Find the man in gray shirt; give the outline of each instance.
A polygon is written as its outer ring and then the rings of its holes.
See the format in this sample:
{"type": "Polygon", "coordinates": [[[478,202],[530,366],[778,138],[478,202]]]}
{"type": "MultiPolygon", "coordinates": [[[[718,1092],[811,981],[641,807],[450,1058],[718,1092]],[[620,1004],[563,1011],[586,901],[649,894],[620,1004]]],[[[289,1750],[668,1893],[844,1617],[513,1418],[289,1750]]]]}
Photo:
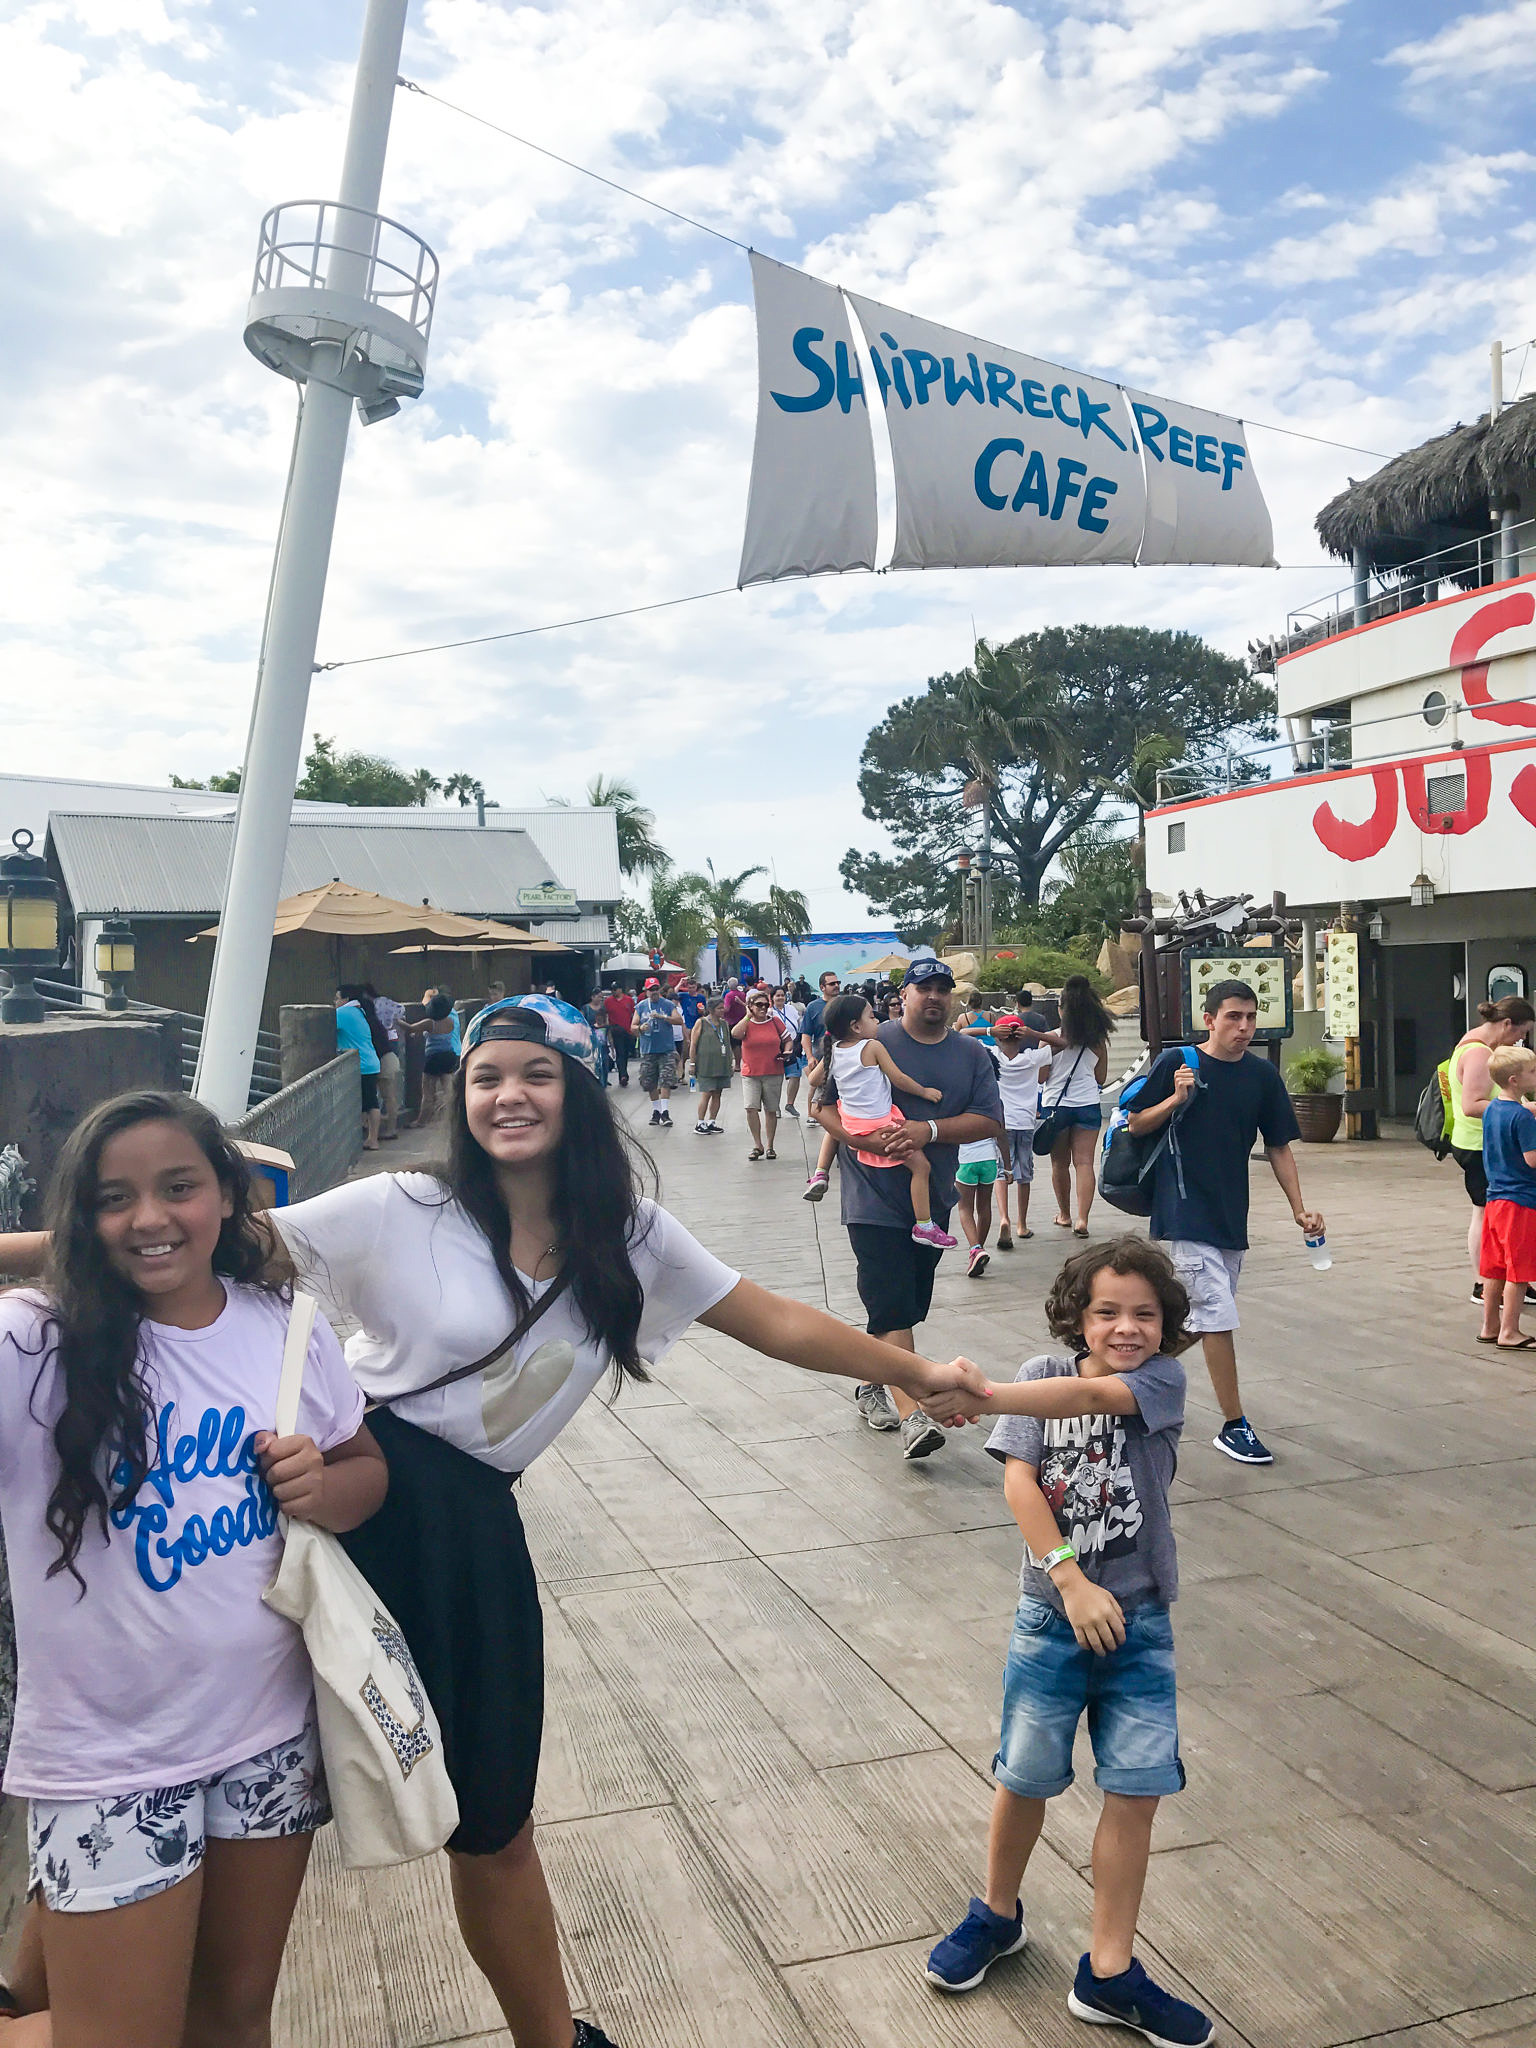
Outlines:
{"type": "MultiPolygon", "coordinates": [[[[984,1045],[949,1029],[954,978],[946,962],[925,957],[910,964],[901,987],[902,1015],[880,1026],[878,1035],[899,1068],[922,1085],[943,1091],[937,1104],[893,1091],[893,1102],[907,1120],[902,1129],[860,1136],[857,1147],[899,1160],[921,1147],[929,1163],[932,1220],[945,1228],[955,1199],[955,1174],[960,1144],[1003,1136],[1003,1113],[995,1063],[984,1045]]],[[[912,1241],[911,1177],[905,1170],[865,1166],[856,1156],[837,1111],[837,1089],[829,1077],[816,1118],[840,1144],[841,1216],[855,1254],[859,1291],[870,1333],[906,1350],[915,1351],[914,1329],[927,1317],[940,1250],[912,1241]]],[[[861,1385],[854,1396],[872,1429],[901,1431],[904,1458],[924,1458],[943,1445],[946,1434],[898,1390],[861,1385]]]]}

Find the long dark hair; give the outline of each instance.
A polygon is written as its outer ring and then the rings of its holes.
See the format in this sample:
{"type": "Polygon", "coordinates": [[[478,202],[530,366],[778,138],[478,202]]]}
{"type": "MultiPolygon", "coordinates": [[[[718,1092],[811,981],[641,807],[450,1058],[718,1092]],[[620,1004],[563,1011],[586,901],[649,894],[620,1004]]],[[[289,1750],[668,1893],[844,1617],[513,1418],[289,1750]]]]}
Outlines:
{"type": "Polygon", "coordinates": [[[48,1303],[43,1345],[52,1339],[65,1402],[52,1431],[60,1469],[47,1505],[45,1520],[61,1549],[47,1576],[66,1570],[85,1588],[77,1561],[88,1524],[94,1516],[106,1538],[109,1513],[132,1502],[153,1461],[153,1399],[139,1364],[139,1336],[145,1301],[111,1265],[96,1226],[101,1153],[113,1138],[147,1121],[165,1121],[185,1130],[204,1154],[232,1205],[212,1254],[212,1270],[234,1281],[284,1295],[288,1291],[266,1276],[269,1246],[259,1229],[247,1164],[210,1110],[188,1096],[143,1090],[109,1099],[89,1113],[66,1140],[49,1191],[46,1220],[52,1235],[45,1281],[48,1303]]]}
{"type": "Polygon", "coordinates": [[[357,984],[342,984],[337,991],[346,1001],[355,1002],[363,1012],[375,1053],[382,1059],[393,1049],[387,1032],[378,1016],[373,998],[366,986],[357,984]]]}
{"type": "Polygon", "coordinates": [[[1082,1047],[1098,1053],[1107,1043],[1113,1032],[1114,1020],[1085,975],[1074,973],[1063,981],[1060,997],[1060,1017],[1062,1034],[1070,1047],[1082,1047]]]}
{"type": "MultiPolygon", "coordinates": [[[[642,1195],[655,1192],[655,1169],[614,1113],[606,1092],[583,1066],[561,1056],[565,1082],[562,1137],[555,1154],[551,1207],[563,1272],[569,1275],[568,1293],[592,1340],[611,1355],[617,1381],[625,1375],[644,1382],[650,1375],[636,1345],[645,1299],[629,1253],[642,1195]]],[[[465,1098],[465,1069],[460,1065],[451,1082],[448,1160],[423,1169],[437,1178],[484,1234],[519,1322],[531,1305],[529,1293],[511,1258],[511,1219],[491,1158],[469,1131],[465,1098]]]]}

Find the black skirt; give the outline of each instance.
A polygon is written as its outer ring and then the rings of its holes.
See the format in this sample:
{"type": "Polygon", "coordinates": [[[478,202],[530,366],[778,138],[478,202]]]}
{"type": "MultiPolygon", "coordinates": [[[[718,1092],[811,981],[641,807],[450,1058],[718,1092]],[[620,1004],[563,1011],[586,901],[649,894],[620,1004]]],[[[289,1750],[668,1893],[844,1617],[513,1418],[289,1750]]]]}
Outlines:
{"type": "Polygon", "coordinates": [[[445,1764],[459,1802],[460,1824],[447,1847],[464,1854],[492,1854],[506,1847],[532,1815],[540,1752],[544,1693],[542,1619],[536,1579],[509,1476],[380,1408],[366,1418],[389,1466],[389,1491],[378,1514],[340,1540],[402,1629],[441,1727],[445,1764]]]}

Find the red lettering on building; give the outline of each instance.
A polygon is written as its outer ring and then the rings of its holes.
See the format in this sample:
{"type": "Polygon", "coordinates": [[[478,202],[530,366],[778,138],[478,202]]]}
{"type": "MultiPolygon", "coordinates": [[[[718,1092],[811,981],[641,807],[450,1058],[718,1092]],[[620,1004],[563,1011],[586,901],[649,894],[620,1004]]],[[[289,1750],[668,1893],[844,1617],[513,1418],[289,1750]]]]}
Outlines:
{"type": "MultiPolygon", "coordinates": [[[[1467,752],[1460,757],[1466,776],[1466,807],[1453,813],[1431,813],[1428,805],[1426,764],[1420,760],[1402,762],[1405,797],[1409,816],[1421,831],[1460,835],[1482,823],[1487,816],[1491,792],[1491,758],[1486,752],[1467,752]]],[[[1434,764],[1443,774],[1448,764],[1442,761],[1434,764]]]]}
{"type": "Polygon", "coordinates": [[[1514,808],[1529,823],[1536,827],[1536,766],[1528,765],[1520,770],[1511,782],[1510,797],[1514,808]]]}
{"type": "Polygon", "coordinates": [[[1488,641],[1507,630],[1530,623],[1536,615],[1536,598],[1529,592],[1517,592],[1489,603],[1473,614],[1454,636],[1450,651],[1450,666],[1461,669],[1462,698],[1474,716],[1503,725],[1526,728],[1536,726],[1536,705],[1525,703],[1495,703],[1488,690],[1489,663],[1475,661],[1488,641]]]}
{"type": "Polygon", "coordinates": [[[1396,770],[1389,766],[1372,770],[1376,804],[1370,817],[1358,824],[1339,819],[1328,802],[1321,803],[1313,815],[1313,830],[1325,848],[1342,859],[1353,861],[1363,860],[1381,851],[1390,839],[1397,824],[1398,808],[1396,770]]]}

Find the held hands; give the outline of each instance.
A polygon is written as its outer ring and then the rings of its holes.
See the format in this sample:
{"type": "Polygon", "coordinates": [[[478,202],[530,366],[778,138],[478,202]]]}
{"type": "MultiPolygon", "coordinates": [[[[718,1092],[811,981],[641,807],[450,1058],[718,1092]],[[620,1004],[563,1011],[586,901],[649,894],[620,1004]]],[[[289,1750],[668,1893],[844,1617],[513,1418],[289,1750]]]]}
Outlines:
{"type": "Polygon", "coordinates": [[[278,1438],[269,1432],[257,1432],[253,1442],[268,1485],[283,1513],[298,1521],[316,1521],[323,1502],[326,1470],[323,1455],[311,1437],[300,1435],[278,1438]]]}
{"type": "Polygon", "coordinates": [[[873,1133],[858,1140],[859,1148],[879,1151],[888,1157],[905,1158],[922,1149],[932,1139],[928,1120],[908,1120],[898,1129],[873,1133]]]}
{"type": "Polygon", "coordinates": [[[960,1356],[944,1365],[917,1357],[904,1377],[896,1382],[936,1421],[947,1427],[957,1427],[979,1419],[986,1413],[991,1394],[990,1386],[976,1366],[966,1358],[960,1356]]]}
{"type": "Polygon", "coordinates": [[[1123,1611],[1113,1595],[1091,1581],[1073,1564],[1062,1571],[1061,1580],[1054,1580],[1079,1645],[1098,1655],[1108,1655],[1124,1643],[1126,1634],[1123,1611]]]}

